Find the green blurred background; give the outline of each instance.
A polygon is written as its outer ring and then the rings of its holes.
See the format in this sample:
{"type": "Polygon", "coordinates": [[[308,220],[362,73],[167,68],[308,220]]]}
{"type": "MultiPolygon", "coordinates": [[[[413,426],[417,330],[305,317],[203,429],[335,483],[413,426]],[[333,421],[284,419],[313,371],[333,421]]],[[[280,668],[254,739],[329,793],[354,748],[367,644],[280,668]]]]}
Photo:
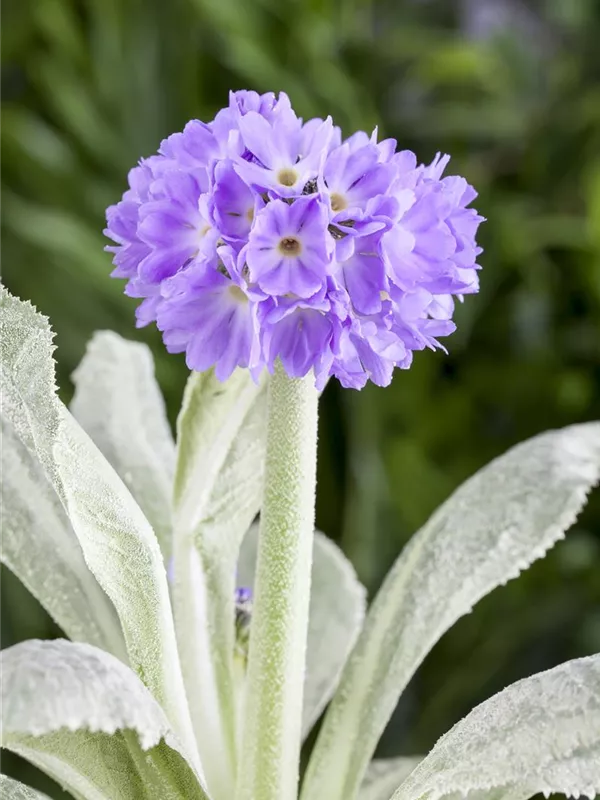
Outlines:
{"type": "MultiPolygon", "coordinates": [[[[590,0],[197,0],[3,0],[2,243],[6,285],[50,316],[57,334],[60,386],[66,400],[71,394],[70,377],[93,330],[106,327],[151,344],[172,419],[175,415],[186,374],[182,359],[165,354],[155,330],[135,331],[132,301],[122,295],[122,283],[109,279],[110,256],[103,252],[103,212],[125,189],[127,169],[193,116],[208,120],[226,103],[229,88],[286,91],[303,117],[331,115],[346,133],[375,126],[428,162],[438,149],[453,154],[453,167],[480,190],[476,206],[489,220],[482,229],[482,290],[457,311],[459,330],[448,342],[451,355],[420,353],[410,372],[398,372],[390,389],[367,388],[360,393],[329,386],[322,401],[318,525],[341,544],[372,593],[406,540],[459,482],[513,443],[548,428],[600,417],[600,3],[590,0]]],[[[567,659],[600,650],[600,492],[566,540],[522,577],[486,599],[436,647],[409,688],[381,744],[380,755],[421,752],[475,703],[514,680],[567,659]]],[[[14,577],[4,574],[2,644],[60,634],[14,577]]],[[[46,787],[44,780],[7,756],[4,768],[46,787]]]]}

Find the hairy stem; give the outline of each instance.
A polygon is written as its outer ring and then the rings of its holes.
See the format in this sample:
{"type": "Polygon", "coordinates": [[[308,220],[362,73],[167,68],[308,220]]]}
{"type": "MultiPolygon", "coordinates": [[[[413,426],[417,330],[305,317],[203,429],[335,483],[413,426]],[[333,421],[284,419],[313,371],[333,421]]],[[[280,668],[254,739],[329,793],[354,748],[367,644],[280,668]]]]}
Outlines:
{"type": "Polygon", "coordinates": [[[300,379],[288,379],[281,365],[277,363],[269,391],[266,465],[248,665],[242,763],[238,775],[238,800],[294,800],[297,795],[302,706],[313,540],[316,471],[317,407],[318,395],[312,374],[300,379]]]}

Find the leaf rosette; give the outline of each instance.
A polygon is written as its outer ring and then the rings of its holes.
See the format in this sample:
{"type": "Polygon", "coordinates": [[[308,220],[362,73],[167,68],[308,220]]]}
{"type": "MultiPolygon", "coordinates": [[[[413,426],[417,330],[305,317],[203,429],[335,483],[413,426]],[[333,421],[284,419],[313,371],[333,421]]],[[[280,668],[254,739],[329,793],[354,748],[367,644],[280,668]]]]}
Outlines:
{"type": "MultiPolygon", "coordinates": [[[[3,455],[2,561],[21,579],[71,640],[27,641],[2,652],[3,745],[44,770],[74,797],[95,800],[154,798],[232,800],[243,785],[248,743],[243,712],[249,690],[236,621],[236,588],[254,585],[264,473],[267,387],[238,370],[223,384],[210,373],[191,375],[173,442],[147,348],[109,333],[96,334],[75,376],[76,394],[70,413],[56,396],[51,329],[45,318],[3,289],[1,354],[3,455]]],[[[487,593],[515,577],[554,545],[576,518],[600,472],[600,424],[588,423],[545,433],[512,449],[465,483],[446,501],[404,549],[365,616],[366,597],[353,569],[335,544],[318,532],[314,538],[301,730],[303,739],[325,714],[298,793],[303,800],[447,800],[515,800],[550,791],[593,798],[600,790],[600,656],[582,658],[522,680],[477,707],[441,739],[426,758],[372,759],[380,736],[404,688],[430,649],[449,627],[487,593]]],[[[39,800],[43,795],[2,775],[2,795],[13,800],[39,800]]],[[[245,633],[252,638],[252,610],[248,605],[245,633]]]]}

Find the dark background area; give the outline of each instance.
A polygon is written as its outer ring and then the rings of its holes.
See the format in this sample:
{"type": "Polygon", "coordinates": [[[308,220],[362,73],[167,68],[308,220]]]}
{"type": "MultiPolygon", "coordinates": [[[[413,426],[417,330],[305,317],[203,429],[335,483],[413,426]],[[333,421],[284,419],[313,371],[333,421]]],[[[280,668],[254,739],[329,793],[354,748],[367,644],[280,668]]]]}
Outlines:
{"type": "MultiPolygon", "coordinates": [[[[354,392],[329,384],[321,405],[318,526],[339,542],[372,594],[406,540],[460,481],[514,443],[546,429],[600,417],[600,4],[594,0],[284,0],[4,0],[3,38],[2,223],[3,276],[10,289],[49,315],[57,334],[59,381],[65,400],[71,393],[70,377],[94,329],[109,328],[153,346],[159,379],[174,420],[186,375],[183,359],[165,354],[156,331],[134,329],[134,302],[122,296],[122,283],[108,279],[111,266],[102,235],[104,207],[117,201],[126,186],[126,171],[190,118],[211,119],[234,87],[288,92],[298,113],[306,118],[331,114],[346,134],[375,126],[427,163],[438,150],[452,153],[451,171],[464,175],[481,193],[475,204],[488,221],[481,229],[481,291],[457,311],[458,332],[446,341],[451,354],[419,353],[410,372],[397,372],[391,387],[354,392]]],[[[600,492],[563,542],[518,580],[490,595],[437,645],[410,686],[381,745],[380,755],[423,752],[470,707],[514,680],[568,659],[600,650],[600,492]]],[[[3,572],[3,646],[28,638],[60,634],[16,579],[3,572]]],[[[35,781],[16,761],[7,758],[5,767],[35,781]]]]}

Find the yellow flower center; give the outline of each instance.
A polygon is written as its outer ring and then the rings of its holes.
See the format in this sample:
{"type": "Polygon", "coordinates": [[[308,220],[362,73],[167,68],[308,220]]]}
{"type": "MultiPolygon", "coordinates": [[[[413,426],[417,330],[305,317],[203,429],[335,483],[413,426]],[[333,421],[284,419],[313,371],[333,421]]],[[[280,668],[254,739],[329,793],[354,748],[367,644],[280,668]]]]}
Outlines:
{"type": "Polygon", "coordinates": [[[295,237],[286,237],[281,239],[278,245],[278,249],[281,254],[285,256],[292,257],[297,256],[301,252],[302,246],[300,241],[295,237]]]}
{"type": "Polygon", "coordinates": [[[281,185],[290,187],[294,185],[298,178],[298,174],[294,169],[290,168],[282,168],[277,175],[277,180],[281,185]]]}
{"type": "Polygon", "coordinates": [[[331,194],[330,201],[331,207],[334,212],[338,212],[344,210],[348,205],[346,198],[342,195],[335,192],[331,194]]]}
{"type": "Polygon", "coordinates": [[[240,303],[244,303],[248,302],[248,298],[244,292],[237,285],[233,285],[229,287],[229,292],[231,296],[236,302],[240,303]]]}

